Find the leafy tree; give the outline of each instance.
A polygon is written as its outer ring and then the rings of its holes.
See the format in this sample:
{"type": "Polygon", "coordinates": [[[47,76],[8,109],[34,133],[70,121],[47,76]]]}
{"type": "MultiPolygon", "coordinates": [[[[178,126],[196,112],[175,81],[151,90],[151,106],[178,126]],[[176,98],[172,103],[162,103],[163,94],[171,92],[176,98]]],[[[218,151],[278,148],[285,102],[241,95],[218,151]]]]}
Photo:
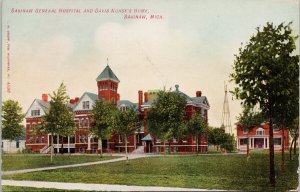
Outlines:
{"type": "Polygon", "coordinates": [[[25,116],[22,112],[22,109],[19,103],[16,101],[10,99],[8,100],[3,102],[2,111],[2,138],[4,139],[13,140],[23,135],[23,129],[22,131],[23,126],[22,125],[22,121],[25,116]]]}
{"type": "Polygon", "coordinates": [[[289,156],[290,160],[292,160],[292,150],[294,145],[294,152],[293,154],[296,155],[296,150],[297,142],[299,135],[299,117],[298,117],[294,119],[292,123],[288,128],[290,134],[292,138],[292,141],[289,147],[289,156]]]}
{"type": "Polygon", "coordinates": [[[98,100],[95,104],[91,113],[92,113],[92,121],[90,131],[90,133],[98,138],[98,144],[100,151],[100,156],[102,159],[102,150],[103,152],[102,145],[102,140],[103,138],[108,139],[114,131],[112,125],[112,120],[113,114],[116,109],[112,103],[109,103],[103,100],[98,100]]]}
{"type": "Polygon", "coordinates": [[[169,146],[171,138],[177,138],[181,137],[184,127],[184,120],[186,101],[184,97],[180,95],[180,93],[176,91],[168,91],[162,90],[158,92],[158,98],[154,102],[153,106],[148,112],[148,129],[150,133],[155,135],[163,140],[165,145],[166,142],[169,141],[169,146]]]}
{"type": "MultiPolygon", "coordinates": [[[[75,131],[76,127],[75,128],[74,117],[73,111],[64,104],[64,105],[61,106],[61,110],[60,112],[61,118],[60,116],[61,125],[59,128],[58,133],[61,137],[61,152],[63,155],[63,138],[65,137],[69,137],[73,135],[75,131]],[[63,106],[65,107],[62,107],[63,106]]],[[[70,154],[70,150],[68,150],[69,156],[70,154]]],[[[70,147],[68,142],[68,148],[70,147]]]]}
{"type": "Polygon", "coordinates": [[[284,138],[284,129],[288,129],[293,132],[292,128],[295,128],[294,123],[295,119],[298,118],[299,114],[299,79],[298,81],[299,75],[299,71],[295,69],[295,72],[291,73],[289,78],[285,85],[289,88],[290,88],[289,93],[288,95],[284,95],[281,99],[282,100],[276,107],[276,111],[274,114],[274,122],[280,127],[282,136],[281,145],[282,145],[281,154],[281,171],[284,172],[285,161],[284,154],[285,147],[284,144],[285,143],[284,138]]]}
{"type": "Polygon", "coordinates": [[[208,141],[209,143],[214,145],[217,146],[217,151],[219,150],[219,146],[225,142],[225,136],[224,138],[225,132],[226,131],[222,128],[214,128],[210,127],[208,130],[208,141]]]}
{"type": "MultiPolygon", "coordinates": [[[[238,119],[238,123],[243,129],[247,129],[248,134],[252,129],[264,122],[263,114],[260,112],[255,111],[254,112],[253,107],[248,106],[244,106],[244,108],[242,112],[239,116],[238,119]]],[[[249,137],[248,135],[247,142],[247,160],[248,160],[250,156],[249,151],[249,137]]]]}
{"type": "Polygon", "coordinates": [[[231,152],[234,151],[235,143],[235,141],[234,136],[227,133],[224,133],[223,136],[223,143],[221,144],[221,148],[226,150],[227,151],[231,152]]]}
{"type": "Polygon", "coordinates": [[[187,134],[195,137],[196,139],[196,152],[198,156],[199,150],[198,151],[199,146],[199,140],[198,142],[199,135],[203,135],[206,134],[207,130],[207,124],[204,118],[202,118],[200,114],[197,112],[195,112],[190,120],[188,120],[187,125],[187,134]]]}
{"type": "Polygon", "coordinates": [[[258,104],[260,108],[266,114],[264,114],[269,120],[270,130],[269,128],[270,164],[270,184],[275,187],[274,147],[273,130],[273,120],[275,112],[277,112],[276,107],[280,106],[283,98],[289,98],[290,93],[294,87],[293,83],[289,84],[286,82],[293,82],[293,73],[298,70],[298,65],[299,57],[292,54],[296,48],[295,43],[296,37],[292,35],[291,23],[286,25],[282,23],[276,27],[273,23],[267,23],[266,26],[257,28],[257,33],[251,37],[249,42],[243,47],[240,48],[238,55],[235,55],[235,59],[233,67],[233,72],[231,75],[231,79],[235,82],[236,86],[233,92],[236,98],[242,100],[242,104],[253,106],[258,104]]]}
{"type": "Polygon", "coordinates": [[[128,110],[124,111],[115,110],[114,113],[112,121],[112,127],[115,127],[113,128],[118,129],[119,134],[124,136],[125,147],[126,161],[128,164],[128,145],[127,147],[128,138],[130,134],[134,134],[137,130],[138,132],[141,125],[141,124],[138,113],[135,111],[133,107],[130,107],[128,110]]]}
{"type": "Polygon", "coordinates": [[[37,130],[38,131],[42,133],[51,134],[51,163],[53,160],[53,138],[54,134],[63,134],[68,135],[66,134],[71,134],[74,132],[75,128],[74,120],[72,114],[69,109],[68,110],[67,103],[69,98],[66,93],[66,87],[62,82],[61,84],[57,91],[53,91],[53,95],[49,94],[50,98],[51,98],[49,111],[42,117],[42,121],[37,130]]]}

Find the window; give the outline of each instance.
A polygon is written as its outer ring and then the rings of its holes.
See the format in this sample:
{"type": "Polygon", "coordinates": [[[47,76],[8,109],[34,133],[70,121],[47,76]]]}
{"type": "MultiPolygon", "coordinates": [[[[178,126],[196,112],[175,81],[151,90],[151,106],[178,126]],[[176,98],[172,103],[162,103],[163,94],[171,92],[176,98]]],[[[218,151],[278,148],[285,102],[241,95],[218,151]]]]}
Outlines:
{"type": "Polygon", "coordinates": [[[34,137],[30,136],[29,141],[30,144],[34,143],[33,142],[33,138],[34,137]]]}
{"type": "Polygon", "coordinates": [[[3,148],[3,143],[2,141],[1,148],[3,148]]]}
{"type": "Polygon", "coordinates": [[[83,136],[79,135],[79,143],[82,143],[82,137],[83,136]]]}
{"type": "Polygon", "coordinates": [[[31,116],[34,116],[32,117],[36,116],[40,116],[40,110],[39,109],[37,110],[31,110],[31,116]]]}
{"type": "Polygon", "coordinates": [[[127,111],[128,108],[125,106],[121,106],[120,109],[120,111],[127,111]]]}
{"type": "Polygon", "coordinates": [[[173,138],[173,143],[176,143],[177,141],[177,140],[174,136],[173,138]]]}
{"type": "Polygon", "coordinates": [[[75,143],[75,136],[71,136],[70,139],[70,143],[75,143]]]}
{"type": "Polygon", "coordinates": [[[90,119],[88,117],[86,120],[86,126],[89,127],[90,127],[90,119]]]}
{"type": "Polygon", "coordinates": [[[19,141],[16,141],[16,148],[19,148],[19,141]]]}
{"type": "Polygon", "coordinates": [[[243,134],[247,134],[248,133],[248,129],[247,128],[243,128],[243,134]]]}
{"type": "Polygon", "coordinates": [[[82,137],[83,137],[83,142],[86,143],[87,141],[85,133],[82,137]]]}
{"type": "Polygon", "coordinates": [[[89,109],[89,101],[83,101],[83,109],[89,109]]]}
{"type": "Polygon", "coordinates": [[[279,127],[275,125],[274,126],[274,131],[279,131],[279,127]]]}
{"type": "Polygon", "coordinates": [[[29,130],[33,130],[33,126],[31,121],[30,123],[29,128],[29,130]]]}
{"type": "Polygon", "coordinates": [[[281,145],[281,138],[274,138],[274,145],[281,145]]]}
{"type": "Polygon", "coordinates": [[[87,119],[83,119],[83,126],[86,127],[87,127],[87,119]]]}
{"type": "Polygon", "coordinates": [[[42,136],[41,139],[41,143],[44,143],[44,136],[42,136]]]}
{"type": "Polygon", "coordinates": [[[39,143],[39,140],[37,135],[35,138],[35,143],[39,143]]]}
{"type": "Polygon", "coordinates": [[[83,127],[83,119],[79,119],[79,127],[83,127]]]}
{"type": "Polygon", "coordinates": [[[240,145],[247,145],[247,140],[249,139],[245,138],[242,138],[244,139],[240,139],[240,145]]]}
{"type": "Polygon", "coordinates": [[[161,139],[159,138],[157,138],[156,143],[161,143],[161,139]]]}
{"type": "Polygon", "coordinates": [[[261,136],[265,135],[264,134],[264,130],[262,128],[258,128],[256,132],[256,135],[261,136]]]}

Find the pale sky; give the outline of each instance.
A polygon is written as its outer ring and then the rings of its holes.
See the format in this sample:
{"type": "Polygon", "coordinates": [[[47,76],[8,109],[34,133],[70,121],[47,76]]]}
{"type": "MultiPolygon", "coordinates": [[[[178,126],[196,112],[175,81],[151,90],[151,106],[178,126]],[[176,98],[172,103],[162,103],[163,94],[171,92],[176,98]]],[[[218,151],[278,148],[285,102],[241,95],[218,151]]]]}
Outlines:
{"type": "MultiPolygon", "coordinates": [[[[105,58],[109,57],[109,65],[120,80],[118,91],[123,99],[138,103],[138,90],[150,90],[174,87],[178,83],[181,91],[193,97],[199,89],[207,97],[211,107],[208,113],[210,126],[220,126],[224,97],[224,82],[228,82],[232,64],[242,42],[247,42],[251,36],[256,32],[255,28],[264,25],[268,22],[272,22],[277,25],[282,22],[294,22],[292,26],[295,34],[299,34],[299,0],[175,0],[163,1],[155,0],[115,1],[87,0],[34,0],[8,0],[4,1],[3,20],[3,99],[11,98],[19,101],[25,113],[35,98],[41,98],[42,93],[50,93],[58,88],[59,84],[64,81],[67,87],[67,92],[71,98],[79,97],[86,91],[97,93],[96,78],[105,67],[107,63],[105,58]],[[137,9],[148,9],[147,20],[137,19],[124,19],[124,13],[95,13],[96,9],[137,9]],[[58,13],[35,13],[35,8],[42,9],[81,9],[81,13],[62,14],[58,13]],[[7,30],[10,35],[10,78],[7,80],[7,30]],[[12,8],[17,9],[33,9],[33,13],[11,13],[12,8]],[[161,15],[162,19],[150,20],[151,14],[161,15]],[[11,93],[7,92],[6,82],[11,81],[11,93]],[[84,8],[93,9],[94,13],[83,13],[84,8]]],[[[241,112],[240,101],[232,100],[229,94],[229,103],[232,125],[236,121],[236,117],[241,112]]],[[[234,86],[230,83],[229,90],[234,86]]],[[[140,13],[130,13],[135,16],[140,13]]]]}

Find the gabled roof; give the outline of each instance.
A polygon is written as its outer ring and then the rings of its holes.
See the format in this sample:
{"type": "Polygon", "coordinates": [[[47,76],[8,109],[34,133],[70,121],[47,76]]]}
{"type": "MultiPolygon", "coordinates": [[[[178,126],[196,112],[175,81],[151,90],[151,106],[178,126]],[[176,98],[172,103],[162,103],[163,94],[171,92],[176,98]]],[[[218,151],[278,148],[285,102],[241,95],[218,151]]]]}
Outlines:
{"type": "Polygon", "coordinates": [[[202,96],[200,97],[193,97],[192,100],[196,103],[200,103],[204,105],[208,105],[206,106],[210,107],[209,103],[206,96],[202,96]]]}
{"type": "Polygon", "coordinates": [[[136,103],[132,103],[131,101],[127,100],[120,100],[117,102],[117,106],[118,108],[122,106],[133,107],[136,111],[138,108],[138,104],[136,103]]]}
{"type": "Polygon", "coordinates": [[[97,99],[98,101],[98,95],[90,92],[84,92],[82,96],[80,98],[78,102],[74,105],[72,109],[74,110],[79,104],[86,94],[91,100],[92,100],[96,102],[97,99]]]}
{"type": "Polygon", "coordinates": [[[37,102],[41,107],[45,113],[47,113],[50,107],[50,103],[48,100],[47,102],[39,99],[35,99],[37,102]]]}
{"type": "Polygon", "coordinates": [[[95,101],[98,100],[98,95],[93,93],[87,92],[85,92],[91,99],[95,101]]]}
{"type": "Polygon", "coordinates": [[[96,81],[109,80],[115,81],[116,82],[120,82],[116,75],[113,72],[109,66],[108,64],[105,68],[96,79],[96,81]]]}
{"type": "Polygon", "coordinates": [[[48,100],[47,102],[39,99],[34,99],[34,100],[28,109],[25,114],[27,114],[32,107],[35,102],[40,106],[44,113],[47,113],[49,110],[50,106],[50,102],[48,100]]]}
{"type": "Polygon", "coordinates": [[[151,135],[149,134],[148,134],[142,139],[140,140],[145,141],[152,141],[153,139],[151,135]]]}

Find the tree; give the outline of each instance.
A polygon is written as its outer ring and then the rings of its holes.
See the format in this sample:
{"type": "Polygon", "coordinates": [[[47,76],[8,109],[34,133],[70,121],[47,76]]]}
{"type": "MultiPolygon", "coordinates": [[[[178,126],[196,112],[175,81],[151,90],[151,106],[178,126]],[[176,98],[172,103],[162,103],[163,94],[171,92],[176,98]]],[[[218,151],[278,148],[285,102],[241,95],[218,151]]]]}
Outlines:
{"type": "Polygon", "coordinates": [[[296,150],[297,142],[299,135],[299,117],[295,118],[292,122],[292,123],[288,128],[290,134],[292,138],[292,141],[289,147],[289,159],[292,160],[292,155],[293,145],[294,147],[294,155],[296,155],[296,150]]]}
{"type": "Polygon", "coordinates": [[[270,127],[269,131],[270,161],[270,182],[273,187],[275,186],[274,148],[273,129],[273,118],[277,108],[282,101],[282,98],[289,98],[290,93],[294,87],[293,82],[290,86],[287,82],[292,82],[294,75],[290,75],[298,71],[298,56],[292,54],[296,48],[295,43],[296,37],[292,35],[291,23],[286,25],[282,23],[276,27],[273,23],[267,23],[266,26],[257,28],[257,33],[251,37],[249,42],[243,47],[240,47],[238,55],[235,55],[235,59],[233,67],[234,72],[230,74],[231,80],[235,82],[236,86],[233,92],[236,98],[242,100],[242,104],[253,106],[258,105],[268,118],[270,127]]]}
{"type": "Polygon", "coordinates": [[[231,152],[234,151],[235,141],[234,136],[227,133],[224,133],[223,136],[223,143],[221,144],[221,148],[226,150],[227,151],[231,152]]]}
{"type": "Polygon", "coordinates": [[[22,112],[22,109],[19,103],[16,101],[10,99],[8,100],[3,102],[2,111],[2,138],[4,139],[13,140],[23,135],[23,130],[22,121],[25,116],[22,112]]]}
{"type": "MultiPolygon", "coordinates": [[[[62,105],[60,113],[61,117],[60,116],[61,126],[59,126],[58,134],[61,136],[61,152],[63,155],[63,138],[65,137],[69,137],[74,134],[76,128],[75,127],[73,111],[72,111],[66,104],[62,105]]],[[[69,141],[68,143],[68,152],[70,156],[70,150],[69,141]]]]}
{"type": "Polygon", "coordinates": [[[135,111],[133,107],[130,107],[128,110],[124,111],[115,110],[114,113],[112,123],[112,128],[113,126],[116,130],[117,128],[120,135],[123,135],[125,144],[125,150],[126,160],[127,164],[129,162],[128,157],[128,148],[127,144],[129,135],[132,134],[133,134],[137,131],[139,131],[141,124],[138,113],[135,111]]]}
{"type": "Polygon", "coordinates": [[[98,138],[98,143],[100,151],[100,158],[102,158],[102,139],[104,138],[108,139],[114,131],[112,125],[112,119],[114,111],[116,110],[113,104],[107,102],[103,100],[98,100],[95,104],[91,113],[92,113],[92,121],[90,131],[90,133],[98,138]]]}
{"type": "Polygon", "coordinates": [[[284,138],[284,131],[285,129],[289,129],[290,131],[295,133],[293,129],[297,127],[294,126],[295,120],[297,120],[299,113],[299,79],[298,81],[299,76],[299,72],[297,69],[296,71],[290,74],[289,81],[284,85],[290,88],[289,93],[288,95],[281,98],[282,102],[278,103],[276,107],[276,111],[274,114],[274,122],[280,127],[282,135],[281,146],[282,144],[281,153],[281,171],[284,172],[285,163],[284,152],[285,148],[284,143],[285,143],[284,138]]]}
{"type": "MultiPolygon", "coordinates": [[[[238,119],[238,124],[244,129],[246,129],[248,133],[251,132],[252,129],[264,122],[263,114],[260,112],[255,111],[254,112],[253,107],[248,106],[244,106],[243,111],[239,116],[238,119]]],[[[248,160],[250,156],[249,151],[249,136],[248,134],[247,143],[247,160],[248,160]]]]}
{"type": "Polygon", "coordinates": [[[190,120],[187,121],[187,134],[190,135],[195,136],[196,140],[196,152],[198,156],[199,150],[198,151],[199,146],[199,140],[198,142],[199,135],[201,135],[206,134],[207,130],[207,124],[204,118],[197,112],[195,112],[190,120]]]}
{"type": "Polygon", "coordinates": [[[54,134],[71,134],[73,133],[75,129],[75,125],[74,120],[72,114],[69,109],[68,110],[67,103],[69,98],[66,93],[66,87],[62,82],[57,91],[53,91],[53,95],[49,94],[50,98],[51,98],[49,111],[42,117],[42,121],[40,125],[38,127],[37,131],[42,133],[51,134],[51,163],[53,160],[53,138],[54,134]]]}
{"type": "Polygon", "coordinates": [[[225,130],[222,128],[214,128],[210,127],[208,130],[208,141],[209,143],[214,145],[217,146],[217,151],[219,150],[219,146],[225,142],[225,136],[224,138],[225,130]]]}
{"type": "Polygon", "coordinates": [[[185,98],[177,91],[168,91],[162,90],[158,92],[158,98],[154,102],[152,108],[148,112],[148,129],[150,133],[155,135],[163,140],[165,145],[166,142],[169,141],[169,150],[170,148],[170,139],[182,136],[183,128],[185,127],[183,123],[184,123],[184,119],[186,102],[185,98]]]}

